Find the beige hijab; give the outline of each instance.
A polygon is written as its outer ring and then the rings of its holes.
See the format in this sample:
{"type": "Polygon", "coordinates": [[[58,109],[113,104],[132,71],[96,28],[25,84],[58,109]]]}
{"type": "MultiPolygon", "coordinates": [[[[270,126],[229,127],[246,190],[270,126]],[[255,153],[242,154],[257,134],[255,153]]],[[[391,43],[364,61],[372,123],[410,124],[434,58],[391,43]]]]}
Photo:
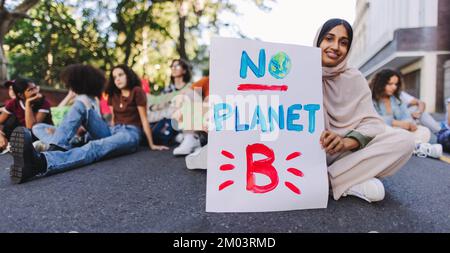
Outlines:
{"type": "MultiPolygon", "coordinates": [[[[371,91],[366,80],[358,69],[347,67],[348,58],[350,50],[344,60],[337,67],[322,67],[323,97],[325,120],[325,129],[336,133],[341,136],[345,136],[349,131],[354,130],[368,137],[374,137],[384,131],[385,127],[384,122],[375,110],[372,101],[371,91]]],[[[322,27],[318,31],[313,45],[317,46],[318,37],[322,27]]]]}

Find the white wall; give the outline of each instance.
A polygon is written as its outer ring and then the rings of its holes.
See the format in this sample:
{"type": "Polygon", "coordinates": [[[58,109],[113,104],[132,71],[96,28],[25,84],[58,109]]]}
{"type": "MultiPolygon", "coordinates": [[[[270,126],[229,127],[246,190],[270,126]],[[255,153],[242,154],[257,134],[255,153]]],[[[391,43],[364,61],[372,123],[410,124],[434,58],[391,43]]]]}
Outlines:
{"type": "Polygon", "coordinates": [[[444,67],[445,71],[444,80],[445,85],[444,86],[444,99],[446,99],[450,98],[450,60],[449,60],[445,62],[444,67]]]}
{"type": "Polygon", "coordinates": [[[350,64],[358,68],[368,60],[388,43],[393,40],[395,30],[402,28],[411,28],[437,26],[438,20],[438,0],[358,0],[357,5],[357,16],[355,20],[354,29],[355,37],[350,60],[350,64]],[[365,2],[369,3],[369,7],[366,11],[362,11],[365,2]]]}

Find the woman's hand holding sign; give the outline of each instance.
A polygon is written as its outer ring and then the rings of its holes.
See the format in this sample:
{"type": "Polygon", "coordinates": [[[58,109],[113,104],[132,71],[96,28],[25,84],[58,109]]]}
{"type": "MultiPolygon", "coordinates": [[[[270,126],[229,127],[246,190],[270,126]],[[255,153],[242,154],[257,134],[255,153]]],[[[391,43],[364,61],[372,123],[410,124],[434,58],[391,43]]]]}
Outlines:
{"type": "Polygon", "coordinates": [[[326,130],[322,132],[320,139],[320,143],[323,149],[325,149],[326,153],[333,155],[340,152],[345,152],[359,147],[359,142],[351,138],[344,138],[333,132],[326,130]]]}

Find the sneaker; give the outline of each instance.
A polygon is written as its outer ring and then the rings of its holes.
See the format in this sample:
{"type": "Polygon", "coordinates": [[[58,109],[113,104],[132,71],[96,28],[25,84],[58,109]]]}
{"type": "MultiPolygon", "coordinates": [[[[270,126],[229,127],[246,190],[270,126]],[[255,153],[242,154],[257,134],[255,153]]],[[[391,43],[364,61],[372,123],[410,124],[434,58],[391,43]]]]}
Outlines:
{"type": "Polygon", "coordinates": [[[443,149],[441,144],[420,143],[416,143],[416,146],[414,151],[414,155],[415,155],[422,158],[430,157],[439,159],[442,155],[443,149]]]}
{"type": "Polygon", "coordinates": [[[384,187],[382,183],[379,179],[375,178],[373,178],[368,180],[354,186],[353,186],[349,189],[343,194],[344,197],[348,195],[356,196],[369,202],[369,203],[383,200],[385,195],[385,192],[384,187]]]}
{"type": "Polygon", "coordinates": [[[49,148],[46,150],[50,152],[57,151],[65,152],[68,151],[68,150],[59,146],[55,144],[49,144],[49,148]]]}
{"type": "Polygon", "coordinates": [[[198,136],[194,134],[184,134],[184,138],[182,142],[178,147],[174,149],[173,154],[174,155],[176,156],[181,155],[186,155],[190,154],[196,150],[199,146],[200,148],[200,142],[198,136]]]}
{"type": "Polygon", "coordinates": [[[24,127],[17,127],[13,132],[10,139],[11,147],[11,153],[13,157],[13,163],[10,169],[10,176],[12,181],[17,184],[22,183],[31,178],[39,174],[46,172],[47,168],[46,160],[44,155],[36,151],[33,146],[32,141],[32,136],[30,130],[24,127]]]}
{"type": "Polygon", "coordinates": [[[86,144],[87,143],[84,137],[87,137],[85,136],[79,136],[77,135],[73,137],[70,141],[71,142],[69,142],[72,147],[80,147],[86,144]]]}
{"type": "Polygon", "coordinates": [[[11,146],[9,142],[7,145],[7,146],[0,154],[1,155],[9,153],[10,151],[11,146]]]}
{"type": "Polygon", "coordinates": [[[204,147],[198,148],[193,152],[193,153],[186,156],[186,165],[188,169],[207,169],[207,146],[202,146],[204,147]]]}
{"type": "Polygon", "coordinates": [[[39,140],[34,142],[33,141],[33,145],[36,151],[39,152],[44,152],[48,150],[49,149],[49,145],[39,140]]]}
{"type": "Polygon", "coordinates": [[[202,147],[206,145],[207,145],[208,140],[208,136],[207,132],[201,131],[196,132],[197,136],[198,135],[200,142],[200,143],[202,147]]]}

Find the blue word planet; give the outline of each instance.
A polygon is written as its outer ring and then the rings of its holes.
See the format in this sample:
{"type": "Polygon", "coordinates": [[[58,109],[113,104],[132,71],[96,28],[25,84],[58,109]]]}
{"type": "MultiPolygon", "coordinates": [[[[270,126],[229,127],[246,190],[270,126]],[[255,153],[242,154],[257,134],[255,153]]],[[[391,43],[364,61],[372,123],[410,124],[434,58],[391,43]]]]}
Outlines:
{"type": "Polygon", "coordinates": [[[303,110],[308,112],[308,133],[315,133],[316,119],[316,112],[321,109],[319,104],[308,104],[304,105],[300,104],[294,104],[288,107],[286,112],[283,105],[279,105],[277,110],[270,106],[267,108],[267,116],[263,113],[259,105],[255,107],[252,116],[252,121],[248,124],[240,122],[239,113],[240,110],[238,106],[233,107],[233,106],[227,103],[219,103],[214,105],[214,122],[216,127],[216,131],[223,131],[226,121],[232,119],[233,114],[235,120],[234,129],[236,132],[243,131],[248,131],[256,129],[259,125],[262,132],[274,131],[275,129],[300,132],[304,130],[303,124],[297,124],[293,121],[300,120],[300,111],[303,110]]]}

